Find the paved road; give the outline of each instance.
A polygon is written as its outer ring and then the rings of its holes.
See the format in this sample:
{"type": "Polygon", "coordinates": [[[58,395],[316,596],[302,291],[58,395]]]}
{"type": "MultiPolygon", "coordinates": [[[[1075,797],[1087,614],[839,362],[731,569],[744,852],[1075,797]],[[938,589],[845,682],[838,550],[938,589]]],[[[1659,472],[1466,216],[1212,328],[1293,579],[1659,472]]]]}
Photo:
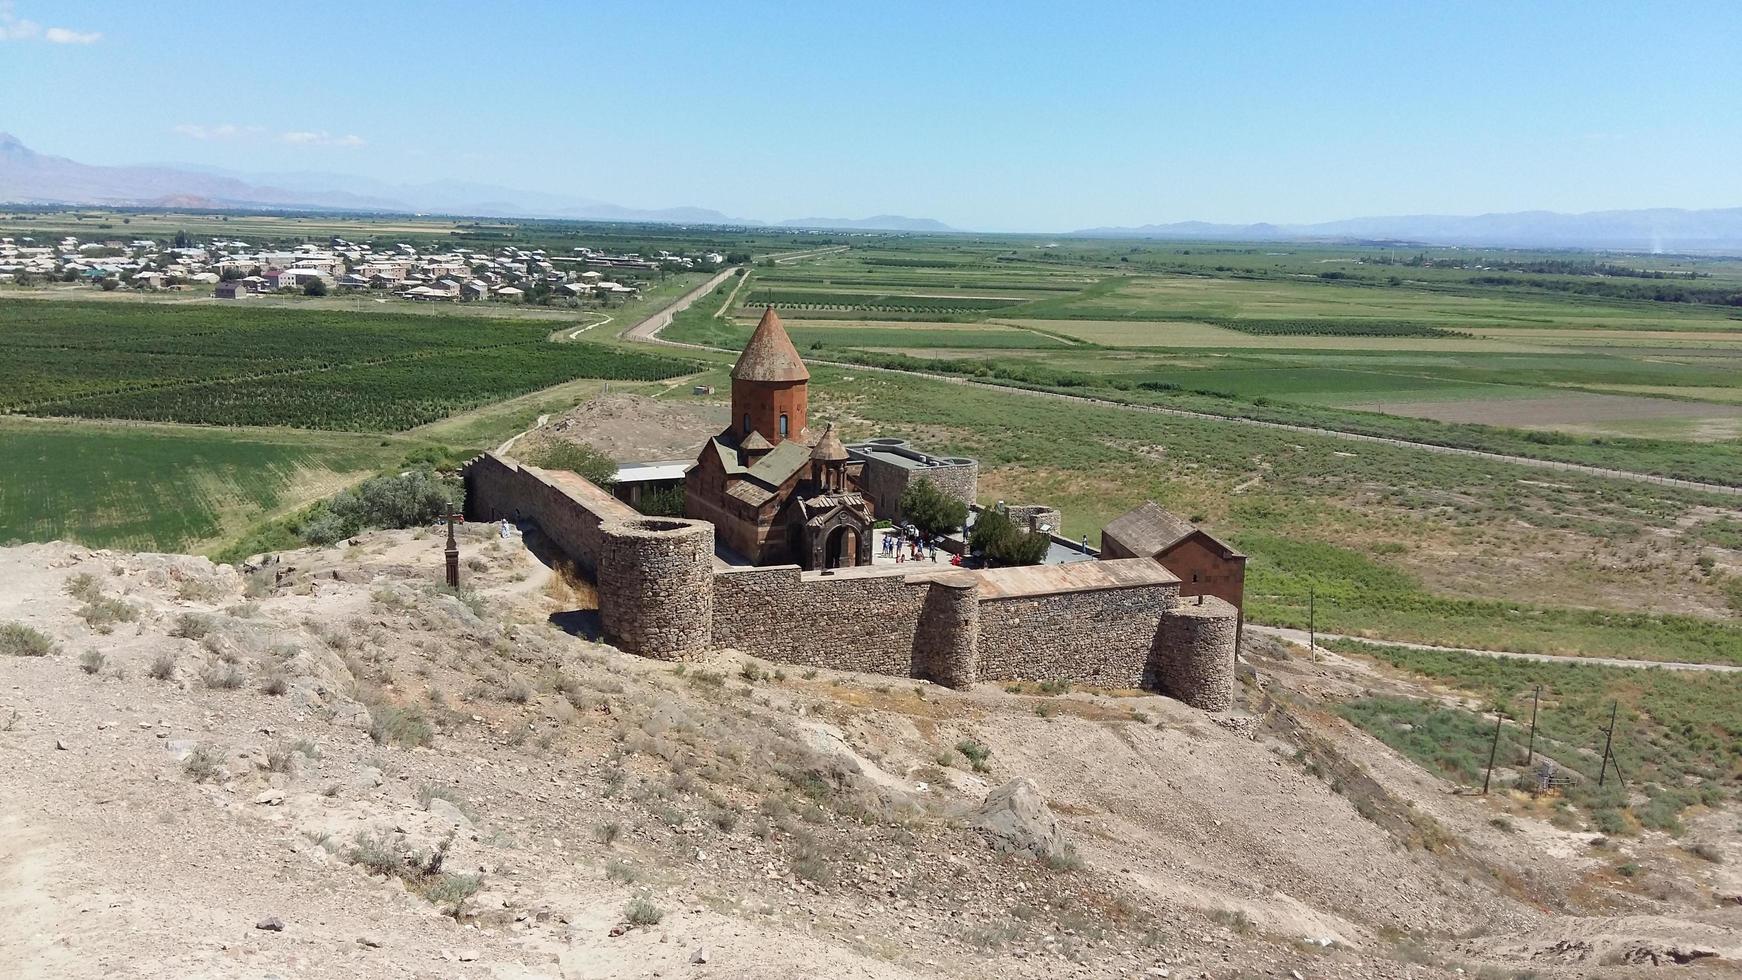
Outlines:
{"type": "MultiPolygon", "coordinates": [[[[1142,405],[978,381],[958,376],[807,358],[807,362],[850,369],[906,375],[966,386],[1138,412],[1231,423],[1351,441],[1377,443],[1435,453],[1464,456],[1534,468],[1687,489],[1728,496],[1742,497],[1742,486],[1705,483],[1624,470],[1460,448],[1352,432],[1156,406],[1142,405]]],[[[649,331],[627,334],[634,339],[677,347],[733,353],[720,348],[663,340],[657,336],[662,324],[649,331]]]]}
{"type": "Polygon", "coordinates": [[[734,266],[722,270],[707,281],[681,296],[670,304],[620,332],[619,337],[641,341],[657,341],[657,334],[672,322],[673,317],[710,292],[726,279],[735,274],[738,268],[734,266]]]}
{"type": "MultiPolygon", "coordinates": [[[[1742,672],[1742,667],[1738,665],[1636,660],[1613,658],[1563,656],[1507,651],[1482,650],[1440,646],[1390,640],[1372,639],[1320,632],[1316,635],[1319,640],[1352,640],[1417,650],[1452,652],[1493,658],[1526,660],[1545,663],[1562,663],[1589,664],[1615,667],[1722,673],[1742,672]]],[[[1244,628],[1253,632],[1278,638],[1303,647],[1309,646],[1309,633],[1305,630],[1247,623],[1244,628]]]]}

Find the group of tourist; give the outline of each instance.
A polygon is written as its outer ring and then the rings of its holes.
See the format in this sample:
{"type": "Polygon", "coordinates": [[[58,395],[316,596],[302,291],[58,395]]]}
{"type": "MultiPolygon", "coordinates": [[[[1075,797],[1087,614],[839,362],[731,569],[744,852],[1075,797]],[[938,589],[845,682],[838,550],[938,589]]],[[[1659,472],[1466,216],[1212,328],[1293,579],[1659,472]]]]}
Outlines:
{"type": "Polygon", "coordinates": [[[881,552],[884,559],[892,558],[898,563],[924,561],[928,559],[935,564],[937,560],[937,545],[935,541],[926,541],[917,534],[908,530],[896,528],[884,533],[881,539],[881,552]]]}

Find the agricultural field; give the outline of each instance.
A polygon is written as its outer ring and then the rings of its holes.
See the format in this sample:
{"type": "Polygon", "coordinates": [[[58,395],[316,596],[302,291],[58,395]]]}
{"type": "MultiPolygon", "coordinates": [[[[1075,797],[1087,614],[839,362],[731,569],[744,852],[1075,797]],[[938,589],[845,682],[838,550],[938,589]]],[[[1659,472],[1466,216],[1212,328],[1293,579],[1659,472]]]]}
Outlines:
{"type": "Polygon", "coordinates": [[[460,411],[580,378],[645,381],[685,374],[690,364],[670,357],[588,343],[550,343],[548,326],[517,321],[231,307],[16,301],[0,304],[0,411],[38,416],[144,420],[212,425],[288,426],[309,429],[391,432],[426,424],[460,411]]]}
{"type": "Polygon", "coordinates": [[[379,438],[330,433],[210,429],[158,425],[73,423],[0,418],[0,460],[6,461],[6,477],[0,481],[0,542],[73,540],[100,548],[205,551],[282,511],[333,492],[400,459],[413,444],[394,441],[384,448],[379,438]]]}

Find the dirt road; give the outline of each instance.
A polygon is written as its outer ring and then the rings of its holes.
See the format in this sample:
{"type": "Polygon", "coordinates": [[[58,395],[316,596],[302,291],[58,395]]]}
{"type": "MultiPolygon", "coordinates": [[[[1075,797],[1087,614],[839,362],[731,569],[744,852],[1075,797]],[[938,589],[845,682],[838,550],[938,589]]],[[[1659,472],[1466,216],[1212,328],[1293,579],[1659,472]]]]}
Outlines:
{"type": "Polygon", "coordinates": [[[619,337],[641,341],[653,341],[659,332],[670,325],[674,316],[686,309],[700,298],[708,294],[722,282],[736,273],[739,267],[734,266],[722,270],[702,284],[684,294],[667,306],[620,332],[619,337]]]}
{"type": "MultiPolygon", "coordinates": [[[[1574,663],[1616,667],[1701,672],[1742,672],[1742,666],[1735,665],[1567,656],[1440,646],[1401,641],[1355,637],[1321,631],[1317,633],[1317,641],[1352,640],[1416,650],[1453,652],[1502,659],[1514,659],[1548,663],[1574,663]]],[[[1310,646],[1307,630],[1247,623],[1245,628],[1253,632],[1278,638],[1303,647],[1310,646]]]]}

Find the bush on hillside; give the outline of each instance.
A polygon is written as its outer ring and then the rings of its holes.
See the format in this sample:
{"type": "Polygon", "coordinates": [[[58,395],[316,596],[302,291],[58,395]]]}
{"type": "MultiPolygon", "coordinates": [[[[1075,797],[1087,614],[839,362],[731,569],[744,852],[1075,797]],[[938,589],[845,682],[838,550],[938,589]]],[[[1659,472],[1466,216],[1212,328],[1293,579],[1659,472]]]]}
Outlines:
{"type": "Polygon", "coordinates": [[[313,513],[300,529],[300,535],[307,543],[321,545],[330,544],[368,529],[416,527],[436,521],[449,513],[448,506],[463,507],[465,489],[458,481],[427,470],[419,470],[392,476],[376,477],[337,495],[313,513]]]}

